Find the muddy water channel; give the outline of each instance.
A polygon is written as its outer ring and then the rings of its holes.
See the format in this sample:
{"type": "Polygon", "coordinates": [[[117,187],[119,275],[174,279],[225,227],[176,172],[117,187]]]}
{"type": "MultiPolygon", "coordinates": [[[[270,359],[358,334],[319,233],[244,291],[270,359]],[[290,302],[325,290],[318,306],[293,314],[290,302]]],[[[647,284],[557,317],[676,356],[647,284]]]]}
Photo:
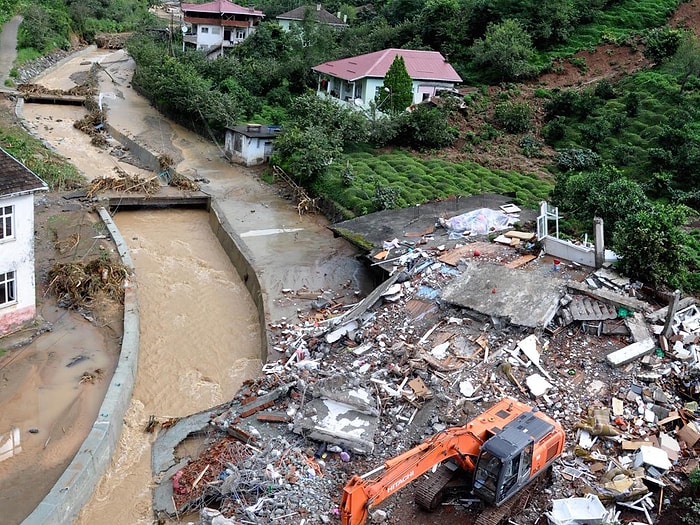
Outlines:
{"type": "Polygon", "coordinates": [[[119,446],[113,458],[112,466],[99,484],[91,502],[82,512],[78,523],[95,525],[106,524],[152,524],[150,448],[154,435],[143,432],[149,416],[178,417],[205,409],[231,398],[244,379],[255,375],[260,369],[260,330],[252,301],[231,263],[211,231],[205,211],[158,210],[116,213],[114,219],[130,249],[136,269],[141,329],[139,366],[133,397],[126,417],[119,446]]]}

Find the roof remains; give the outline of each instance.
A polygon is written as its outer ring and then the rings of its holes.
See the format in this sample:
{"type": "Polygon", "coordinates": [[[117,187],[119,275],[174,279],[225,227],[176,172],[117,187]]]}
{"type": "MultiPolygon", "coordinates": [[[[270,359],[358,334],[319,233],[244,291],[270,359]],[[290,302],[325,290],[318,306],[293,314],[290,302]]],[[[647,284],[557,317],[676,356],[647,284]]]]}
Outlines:
{"type": "Polygon", "coordinates": [[[285,13],[280,14],[275,18],[282,20],[302,21],[306,15],[307,9],[311,18],[319,22],[331,25],[346,25],[342,20],[333,14],[322,8],[320,8],[320,4],[315,6],[307,5],[303,5],[285,13]]]}
{"type": "Polygon", "coordinates": [[[455,279],[444,288],[442,294],[443,300],[451,304],[470,309],[481,314],[506,319],[512,324],[532,328],[542,328],[548,325],[556,315],[560,297],[563,293],[564,282],[533,273],[527,273],[493,264],[476,264],[472,263],[467,271],[455,279]]]}
{"type": "Polygon", "coordinates": [[[200,4],[192,4],[182,3],[181,8],[183,12],[211,13],[251,15],[264,16],[263,12],[256,10],[253,8],[242,7],[227,0],[216,0],[211,2],[200,4]]]}
{"type": "Polygon", "coordinates": [[[314,71],[328,74],[349,81],[354,81],[367,77],[383,78],[397,55],[403,57],[409,76],[414,80],[430,80],[450,82],[462,82],[461,78],[454,69],[439,52],[433,51],[398,49],[392,48],[371,53],[324,63],[314,67],[314,71]]]}
{"type": "Polygon", "coordinates": [[[6,196],[49,189],[47,184],[18,160],[0,147],[0,196],[6,196]]]}

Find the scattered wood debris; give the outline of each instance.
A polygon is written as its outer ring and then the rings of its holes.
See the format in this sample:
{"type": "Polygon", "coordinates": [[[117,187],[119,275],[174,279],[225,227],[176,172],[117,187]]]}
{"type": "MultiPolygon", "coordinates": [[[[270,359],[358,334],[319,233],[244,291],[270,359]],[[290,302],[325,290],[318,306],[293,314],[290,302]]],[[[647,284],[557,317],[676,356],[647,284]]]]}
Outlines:
{"type": "Polygon", "coordinates": [[[106,176],[95,178],[92,182],[87,193],[87,198],[91,198],[100,192],[105,191],[129,192],[131,193],[142,192],[149,196],[158,193],[161,186],[157,176],[154,176],[148,179],[140,177],[136,175],[131,175],[117,168],[114,169],[118,172],[118,177],[110,177],[106,176]]]}
{"type": "Polygon", "coordinates": [[[54,264],[49,273],[49,291],[64,299],[68,308],[76,308],[87,306],[101,294],[116,300],[123,304],[124,296],[124,282],[129,274],[127,268],[121,264],[100,259],[96,259],[87,263],[77,262],[54,264]]]}

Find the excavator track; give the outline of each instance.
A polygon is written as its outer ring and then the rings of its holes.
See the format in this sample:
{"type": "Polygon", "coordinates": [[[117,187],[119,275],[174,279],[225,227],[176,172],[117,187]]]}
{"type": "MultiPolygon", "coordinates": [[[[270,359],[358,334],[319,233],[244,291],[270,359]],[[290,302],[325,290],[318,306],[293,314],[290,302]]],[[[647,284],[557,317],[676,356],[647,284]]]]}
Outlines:
{"type": "Polygon", "coordinates": [[[544,476],[541,476],[539,479],[532,482],[521,489],[515,496],[499,507],[486,507],[480,514],[473,525],[498,525],[504,520],[511,517],[513,513],[523,509],[527,504],[531,495],[534,493],[536,489],[541,489],[544,485],[544,476]]]}
{"type": "Polygon", "coordinates": [[[429,511],[434,511],[439,507],[442,501],[442,494],[445,488],[455,475],[455,471],[442,463],[434,472],[428,474],[418,482],[414,498],[415,502],[422,508],[429,511]]]}

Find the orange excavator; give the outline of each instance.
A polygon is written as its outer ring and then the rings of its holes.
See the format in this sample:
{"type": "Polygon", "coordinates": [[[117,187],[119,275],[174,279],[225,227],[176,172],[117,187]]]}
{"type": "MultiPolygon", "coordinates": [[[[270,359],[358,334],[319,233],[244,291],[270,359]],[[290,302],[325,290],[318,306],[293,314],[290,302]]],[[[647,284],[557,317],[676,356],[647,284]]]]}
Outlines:
{"type": "Polygon", "coordinates": [[[500,506],[536,477],[547,469],[563,450],[565,434],[560,424],[538,410],[511,398],[505,398],[463,426],[449,428],[433,436],[414,448],[385,462],[382,466],[362,476],[354,475],[344,488],[340,510],[342,525],[364,525],[371,508],[409,484],[412,480],[420,478],[416,488],[415,502],[427,510],[436,510],[447,487],[459,478],[471,477],[471,493],[489,505],[500,506]]]}

